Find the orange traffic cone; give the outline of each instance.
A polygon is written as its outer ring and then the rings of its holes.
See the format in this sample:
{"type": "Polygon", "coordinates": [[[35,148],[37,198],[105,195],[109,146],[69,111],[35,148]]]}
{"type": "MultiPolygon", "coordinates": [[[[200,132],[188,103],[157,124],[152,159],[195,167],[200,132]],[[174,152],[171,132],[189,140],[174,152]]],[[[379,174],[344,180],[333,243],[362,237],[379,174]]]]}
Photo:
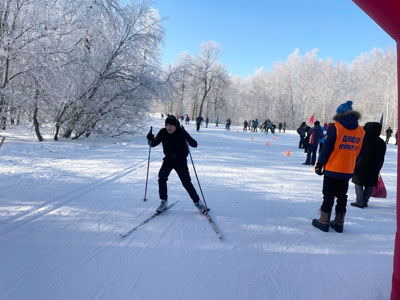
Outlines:
{"type": "Polygon", "coordinates": [[[286,152],[286,156],[290,156],[290,151],[289,148],[286,152]]]}
{"type": "Polygon", "coordinates": [[[252,135],[251,137],[251,141],[255,140],[254,139],[252,135]]]}
{"type": "Polygon", "coordinates": [[[268,140],[266,143],[266,146],[270,146],[270,144],[268,140]]]}

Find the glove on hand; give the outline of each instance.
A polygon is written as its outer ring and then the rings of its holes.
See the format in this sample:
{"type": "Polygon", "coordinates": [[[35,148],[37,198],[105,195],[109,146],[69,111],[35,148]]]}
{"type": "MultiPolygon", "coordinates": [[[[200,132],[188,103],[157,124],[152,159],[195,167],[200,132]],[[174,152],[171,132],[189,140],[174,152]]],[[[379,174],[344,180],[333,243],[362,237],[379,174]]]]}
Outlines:
{"type": "Polygon", "coordinates": [[[322,164],[318,162],[315,164],[315,172],[316,174],[322,176],[320,175],[324,175],[323,174],[322,164]]]}
{"type": "Polygon", "coordinates": [[[149,141],[153,141],[154,137],[154,135],[152,133],[152,126],[149,132],[146,137],[149,141]]]}

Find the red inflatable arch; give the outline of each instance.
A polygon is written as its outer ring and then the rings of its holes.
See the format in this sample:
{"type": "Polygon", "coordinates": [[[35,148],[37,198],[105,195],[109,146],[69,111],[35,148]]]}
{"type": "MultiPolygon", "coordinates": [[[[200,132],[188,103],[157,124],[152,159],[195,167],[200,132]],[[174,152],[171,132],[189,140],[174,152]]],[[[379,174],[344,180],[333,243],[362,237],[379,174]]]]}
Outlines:
{"type": "MultiPolygon", "coordinates": [[[[398,108],[400,108],[400,0],[352,0],[357,5],[381,27],[385,31],[397,42],[397,57],[398,91],[398,108]]],[[[399,192],[400,184],[400,170],[399,165],[400,159],[400,155],[398,150],[397,159],[397,227],[395,239],[394,258],[392,284],[391,300],[400,300],[400,196],[399,192]]],[[[400,117],[398,112],[398,129],[400,124],[400,117]]]]}

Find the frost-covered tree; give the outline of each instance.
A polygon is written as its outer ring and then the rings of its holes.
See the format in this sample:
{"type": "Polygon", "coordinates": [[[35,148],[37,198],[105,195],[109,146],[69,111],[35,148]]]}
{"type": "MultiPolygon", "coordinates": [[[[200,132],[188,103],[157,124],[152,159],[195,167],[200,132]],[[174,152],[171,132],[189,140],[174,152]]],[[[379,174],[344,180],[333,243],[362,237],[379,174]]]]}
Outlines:
{"type": "Polygon", "coordinates": [[[296,48],[285,62],[276,63],[270,71],[260,69],[253,75],[244,80],[240,80],[230,87],[238,97],[234,97],[238,103],[232,118],[240,123],[244,120],[268,118],[275,122],[286,122],[288,128],[295,129],[302,121],[307,121],[312,114],[322,122],[331,122],[338,105],[349,99],[353,100],[355,109],[361,112],[363,122],[374,121],[379,121],[381,114],[384,114],[384,127],[390,126],[397,128],[397,114],[396,63],[396,53],[390,48],[385,53],[379,49],[375,49],[368,53],[362,54],[350,64],[338,62],[335,66],[330,58],[324,60],[317,57],[317,48],[307,53],[302,57],[296,48]]]}
{"type": "Polygon", "coordinates": [[[0,70],[2,77],[0,88],[0,109],[1,127],[5,128],[8,115],[11,123],[22,113],[27,120],[32,119],[38,133],[40,122],[56,124],[55,140],[61,131],[63,136],[76,138],[96,132],[108,135],[114,135],[135,131],[136,126],[143,120],[148,110],[152,99],[159,96],[163,84],[160,79],[160,46],[163,40],[163,29],[157,11],[146,1],[131,1],[122,5],[116,0],[94,0],[90,1],[66,0],[7,0],[0,4],[0,70]]]}
{"type": "Polygon", "coordinates": [[[220,51],[220,46],[211,40],[210,42],[201,44],[201,54],[197,56],[193,63],[191,76],[193,77],[195,82],[198,86],[199,92],[199,97],[198,110],[197,115],[202,117],[203,113],[204,104],[211,99],[209,97],[211,91],[218,88],[218,86],[224,85],[227,80],[227,72],[223,66],[218,62],[218,58],[220,51]]]}

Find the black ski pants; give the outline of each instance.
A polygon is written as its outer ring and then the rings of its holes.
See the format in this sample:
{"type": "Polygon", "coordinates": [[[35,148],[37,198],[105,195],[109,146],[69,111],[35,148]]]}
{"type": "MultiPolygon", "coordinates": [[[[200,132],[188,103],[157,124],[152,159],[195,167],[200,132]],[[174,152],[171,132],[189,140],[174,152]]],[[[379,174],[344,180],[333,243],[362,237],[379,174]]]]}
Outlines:
{"type": "Polygon", "coordinates": [[[170,172],[174,169],[181,181],[184,187],[189,194],[194,203],[199,201],[200,199],[191,181],[189,170],[187,164],[187,159],[185,158],[177,159],[165,157],[162,165],[159,171],[158,177],[159,177],[158,181],[159,187],[159,196],[161,200],[167,200],[168,198],[167,187],[167,183],[170,172]]]}
{"type": "Polygon", "coordinates": [[[324,176],[323,181],[323,202],[321,207],[321,211],[331,214],[334,203],[335,196],[337,199],[337,203],[335,209],[335,213],[346,213],[347,197],[348,188],[349,184],[349,179],[340,179],[327,176],[324,176]]]}

